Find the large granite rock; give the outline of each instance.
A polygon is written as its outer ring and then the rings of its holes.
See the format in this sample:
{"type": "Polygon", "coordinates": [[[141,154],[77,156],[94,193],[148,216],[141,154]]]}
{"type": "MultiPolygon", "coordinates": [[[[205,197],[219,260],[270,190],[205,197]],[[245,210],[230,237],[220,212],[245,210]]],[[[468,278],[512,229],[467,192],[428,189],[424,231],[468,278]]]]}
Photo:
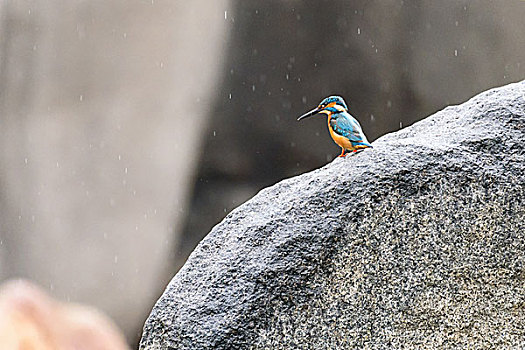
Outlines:
{"type": "Polygon", "coordinates": [[[450,107],[398,132],[387,135],[374,142],[374,148],[344,159],[339,158],[321,169],[283,181],[262,191],[230,214],[201,242],[158,301],[144,327],[141,349],[338,349],[350,348],[525,347],[525,146],[525,81],[485,92],[461,105],[450,107]]]}

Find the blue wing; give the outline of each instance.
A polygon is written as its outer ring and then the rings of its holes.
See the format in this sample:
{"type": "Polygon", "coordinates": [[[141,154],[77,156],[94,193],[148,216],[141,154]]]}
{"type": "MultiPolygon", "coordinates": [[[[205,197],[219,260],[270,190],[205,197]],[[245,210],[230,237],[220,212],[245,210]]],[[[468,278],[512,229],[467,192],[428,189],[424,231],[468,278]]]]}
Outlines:
{"type": "Polygon", "coordinates": [[[347,112],[342,112],[337,114],[334,114],[330,120],[330,125],[334,132],[341,136],[345,137],[349,140],[354,144],[361,144],[370,145],[364,134],[358,121],[354,118],[347,112]]]}

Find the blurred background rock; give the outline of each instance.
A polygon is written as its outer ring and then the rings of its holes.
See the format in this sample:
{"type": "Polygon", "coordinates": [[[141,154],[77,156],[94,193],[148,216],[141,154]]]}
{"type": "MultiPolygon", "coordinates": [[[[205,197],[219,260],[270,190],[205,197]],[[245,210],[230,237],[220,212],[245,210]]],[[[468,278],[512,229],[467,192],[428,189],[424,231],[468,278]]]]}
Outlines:
{"type": "Polygon", "coordinates": [[[60,299],[91,304],[107,312],[125,332],[131,342],[137,341],[141,327],[154,302],[173,273],[173,251],[184,217],[206,124],[221,70],[228,28],[223,16],[227,1],[158,1],[64,1],[3,1],[0,10],[1,25],[0,120],[2,133],[0,159],[0,206],[1,210],[0,263],[0,278],[22,277],[35,281],[60,299]]]}
{"type": "Polygon", "coordinates": [[[342,94],[370,140],[422,118],[450,104],[458,103],[483,90],[525,78],[525,1],[502,1],[303,1],[75,1],[55,0],[51,1],[3,1],[0,6],[0,127],[2,132],[0,158],[0,278],[23,277],[36,281],[59,299],[91,304],[108,313],[125,332],[131,344],[136,341],[148,312],[166,284],[196,244],[223,216],[262,188],[285,178],[324,165],[340,153],[329,138],[323,117],[298,124],[295,119],[330,94],[342,94]]]}

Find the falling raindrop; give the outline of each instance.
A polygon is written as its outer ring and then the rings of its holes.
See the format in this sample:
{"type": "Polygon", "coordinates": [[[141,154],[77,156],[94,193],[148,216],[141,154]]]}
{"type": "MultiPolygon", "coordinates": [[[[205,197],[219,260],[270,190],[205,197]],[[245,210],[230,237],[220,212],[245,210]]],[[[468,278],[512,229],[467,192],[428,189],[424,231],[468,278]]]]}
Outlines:
{"type": "Polygon", "coordinates": [[[458,56],[458,50],[456,50],[458,49],[454,50],[454,56],[458,56]]]}
{"type": "Polygon", "coordinates": [[[400,120],[399,125],[400,130],[403,126],[402,122],[400,120]]]}
{"type": "Polygon", "coordinates": [[[359,27],[357,29],[357,34],[360,35],[361,33],[361,31],[359,27]]]}
{"type": "Polygon", "coordinates": [[[224,14],[224,18],[226,21],[227,17],[227,12],[225,9],[224,14]]]}

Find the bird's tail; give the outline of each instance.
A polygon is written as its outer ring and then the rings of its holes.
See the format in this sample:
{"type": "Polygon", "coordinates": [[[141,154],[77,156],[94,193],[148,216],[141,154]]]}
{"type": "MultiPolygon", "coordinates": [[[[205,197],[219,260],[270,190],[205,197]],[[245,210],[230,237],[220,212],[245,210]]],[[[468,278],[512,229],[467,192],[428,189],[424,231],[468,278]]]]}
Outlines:
{"type": "Polygon", "coordinates": [[[363,141],[362,142],[358,142],[360,143],[354,145],[355,148],[358,149],[373,148],[373,147],[370,143],[363,141]]]}

